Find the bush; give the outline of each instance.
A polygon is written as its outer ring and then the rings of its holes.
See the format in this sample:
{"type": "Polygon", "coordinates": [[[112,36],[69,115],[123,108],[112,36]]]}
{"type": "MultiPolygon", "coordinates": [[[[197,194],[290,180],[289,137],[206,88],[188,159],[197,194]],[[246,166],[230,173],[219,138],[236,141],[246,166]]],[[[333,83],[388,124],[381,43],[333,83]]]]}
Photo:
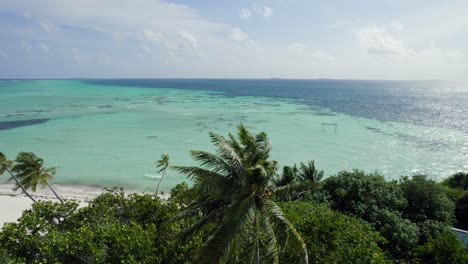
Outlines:
{"type": "Polygon", "coordinates": [[[468,263],[468,252],[463,248],[461,243],[456,237],[453,233],[445,232],[447,233],[442,234],[435,238],[430,238],[427,243],[423,245],[416,248],[414,252],[415,262],[420,263],[430,264],[434,263],[454,263],[461,264],[468,263]]]}
{"type": "Polygon", "coordinates": [[[438,221],[450,226],[455,222],[455,218],[454,211],[455,207],[453,202],[448,198],[444,189],[439,183],[429,179],[423,175],[414,175],[412,178],[404,177],[400,180],[400,186],[408,203],[403,212],[404,217],[416,223],[421,223],[430,220],[438,221]]]}
{"type": "Polygon", "coordinates": [[[467,194],[459,200],[457,201],[456,206],[455,212],[457,221],[457,227],[464,229],[468,229],[468,194],[467,194]]]}
{"type": "Polygon", "coordinates": [[[443,183],[451,188],[456,188],[464,190],[468,190],[468,172],[458,172],[443,181],[443,183]]]}
{"type": "Polygon", "coordinates": [[[89,206],[79,209],[77,203],[69,202],[63,205],[50,202],[40,202],[34,203],[32,209],[25,211],[16,223],[10,223],[5,225],[0,234],[0,243],[11,257],[15,258],[18,262],[35,263],[178,263],[189,263],[195,251],[201,243],[201,238],[195,236],[183,244],[179,244],[171,239],[172,234],[184,227],[182,223],[166,223],[166,220],[175,215],[179,210],[177,204],[163,201],[155,195],[142,195],[132,194],[127,197],[122,191],[111,191],[98,196],[89,206]]]}
{"type": "Polygon", "coordinates": [[[371,216],[374,211],[382,209],[386,209],[392,211],[399,211],[406,207],[406,200],[396,181],[389,182],[385,181],[384,177],[378,174],[365,174],[363,171],[355,170],[353,171],[342,171],[336,176],[325,179],[323,187],[330,195],[331,205],[333,209],[348,213],[362,218],[369,221],[366,216],[371,216]]]}
{"type": "MultiPolygon", "coordinates": [[[[356,219],[334,211],[324,205],[319,205],[308,202],[288,202],[280,204],[286,216],[301,235],[307,246],[310,263],[383,263],[387,262],[383,252],[377,245],[385,240],[367,224],[356,219]]],[[[286,255],[282,258],[284,263],[294,263],[293,259],[286,255]]]]}
{"type": "Polygon", "coordinates": [[[331,177],[325,180],[323,187],[330,195],[331,208],[366,221],[372,225],[389,242],[381,247],[387,251],[396,259],[403,259],[408,257],[409,250],[416,246],[419,239],[419,229],[413,222],[403,219],[401,212],[407,206],[407,202],[400,187],[396,181],[385,181],[384,177],[376,173],[372,174],[365,174],[363,171],[356,170],[352,171],[342,171],[336,176],[331,177]]]}

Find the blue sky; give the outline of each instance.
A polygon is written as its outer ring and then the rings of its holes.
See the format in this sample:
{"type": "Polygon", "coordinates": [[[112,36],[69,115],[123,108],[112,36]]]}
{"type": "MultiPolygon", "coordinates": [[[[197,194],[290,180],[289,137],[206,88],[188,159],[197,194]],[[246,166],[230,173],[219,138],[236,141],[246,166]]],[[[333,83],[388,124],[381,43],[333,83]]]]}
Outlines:
{"type": "Polygon", "coordinates": [[[163,78],[167,77],[202,78],[267,78],[272,77],[297,78],[394,79],[425,79],[468,80],[468,1],[464,0],[373,0],[337,1],[290,0],[238,1],[176,0],[172,1],[150,0],[82,0],[78,1],[60,0],[0,0],[0,78],[146,77],[163,78]]]}

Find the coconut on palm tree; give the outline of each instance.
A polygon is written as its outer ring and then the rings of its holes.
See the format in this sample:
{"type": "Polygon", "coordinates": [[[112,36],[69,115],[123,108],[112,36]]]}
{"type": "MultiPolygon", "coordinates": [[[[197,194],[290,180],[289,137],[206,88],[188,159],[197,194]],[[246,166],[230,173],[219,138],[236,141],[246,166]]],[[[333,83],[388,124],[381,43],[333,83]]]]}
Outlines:
{"type": "Polygon", "coordinates": [[[1,175],[6,171],[10,174],[11,178],[9,179],[13,179],[16,183],[17,187],[14,189],[16,190],[19,188],[21,188],[22,192],[26,194],[33,202],[36,202],[36,200],[28,193],[26,189],[16,176],[14,175],[10,169],[13,163],[13,161],[9,160],[7,160],[6,156],[2,153],[0,151],[0,175],[1,175]]]}
{"type": "Polygon", "coordinates": [[[306,247],[301,237],[285,216],[279,206],[271,199],[275,189],[270,184],[277,169],[277,162],[269,159],[270,143],[266,133],[252,134],[241,124],[238,130],[237,138],[230,134],[228,139],[214,133],[209,134],[212,142],[217,149],[216,154],[203,151],[191,151],[192,158],[200,163],[200,167],[174,167],[180,172],[190,177],[193,181],[193,186],[198,198],[176,218],[197,214],[200,216],[200,220],[192,226],[182,231],[178,236],[187,237],[201,230],[209,230],[206,236],[206,242],[199,252],[199,258],[208,263],[216,263],[222,260],[226,263],[235,258],[234,254],[240,249],[244,252],[249,252],[248,261],[255,263],[260,263],[260,259],[265,263],[279,263],[279,255],[282,250],[288,249],[300,256],[304,263],[308,263],[306,247]]]}
{"type": "Polygon", "coordinates": [[[162,181],[166,174],[167,169],[169,165],[169,155],[167,154],[163,154],[160,160],[156,161],[157,167],[158,169],[159,167],[158,173],[162,173],[161,177],[158,183],[156,190],[156,194],[158,194],[159,188],[162,181]]]}
{"type": "Polygon", "coordinates": [[[43,189],[47,185],[61,203],[63,204],[63,201],[53,188],[49,183],[48,180],[51,179],[56,172],[56,168],[47,168],[43,166],[44,161],[33,153],[29,152],[20,152],[15,159],[15,163],[12,168],[12,171],[16,173],[16,177],[20,180],[17,183],[16,189],[20,188],[20,184],[24,186],[24,188],[29,189],[35,192],[39,183],[43,189]]]}

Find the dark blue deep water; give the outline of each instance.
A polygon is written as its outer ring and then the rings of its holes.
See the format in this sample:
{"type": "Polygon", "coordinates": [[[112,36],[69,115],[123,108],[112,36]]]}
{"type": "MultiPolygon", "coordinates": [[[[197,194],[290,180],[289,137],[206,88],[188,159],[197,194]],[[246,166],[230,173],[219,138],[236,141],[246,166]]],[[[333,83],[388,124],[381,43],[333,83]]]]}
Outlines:
{"type": "Polygon", "coordinates": [[[158,88],[169,88],[212,91],[229,97],[242,96],[261,96],[279,98],[292,99],[302,104],[328,108],[335,112],[384,121],[393,121],[411,123],[424,126],[450,128],[461,131],[468,132],[468,84],[442,81],[387,81],[353,80],[310,80],[254,79],[239,80],[225,79],[105,79],[101,80],[85,80],[89,83],[101,85],[158,88]]]}

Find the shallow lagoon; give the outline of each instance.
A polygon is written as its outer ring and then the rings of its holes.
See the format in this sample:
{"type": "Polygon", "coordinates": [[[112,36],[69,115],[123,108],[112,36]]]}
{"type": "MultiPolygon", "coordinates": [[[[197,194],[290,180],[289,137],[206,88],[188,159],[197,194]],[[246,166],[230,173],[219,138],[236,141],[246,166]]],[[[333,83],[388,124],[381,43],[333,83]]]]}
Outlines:
{"type": "MultiPolygon", "coordinates": [[[[212,150],[208,135],[209,130],[225,135],[229,132],[234,132],[241,121],[254,132],[264,131],[268,133],[273,145],[272,158],[277,160],[283,165],[314,159],[318,167],[331,175],[343,169],[359,168],[370,172],[378,171],[391,179],[417,172],[424,172],[437,179],[441,179],[458,170],[468,170],[468,132],[455,126],[429,126],[425,123],[396,121],[338,112],[331,107],[325,107],[319,98],[311,98],[305,103],[297,98],[274,96],[250,96],[246,94],[234,95],[208,89],[189,89],[136,87],[95,83],[77,80],[43,80],[39,81],[0,81],[0,145],[0,149],[11,158],[19,151],[31,151],[44,158],[47,166],[59,166],[54,184],[106,187],[116,186],[151,192],[155,187],[155,180],[143,175],[156,173],[154,161],[163,153],[169,153],[173,165],[191,165],[189,149],[212,150]],[[337,132],[331,127],[320,127],[323,122],[338,124],[337,132]]],[[[186,179],[172,170],[161,186],[164,191],[186,179]]]]}

